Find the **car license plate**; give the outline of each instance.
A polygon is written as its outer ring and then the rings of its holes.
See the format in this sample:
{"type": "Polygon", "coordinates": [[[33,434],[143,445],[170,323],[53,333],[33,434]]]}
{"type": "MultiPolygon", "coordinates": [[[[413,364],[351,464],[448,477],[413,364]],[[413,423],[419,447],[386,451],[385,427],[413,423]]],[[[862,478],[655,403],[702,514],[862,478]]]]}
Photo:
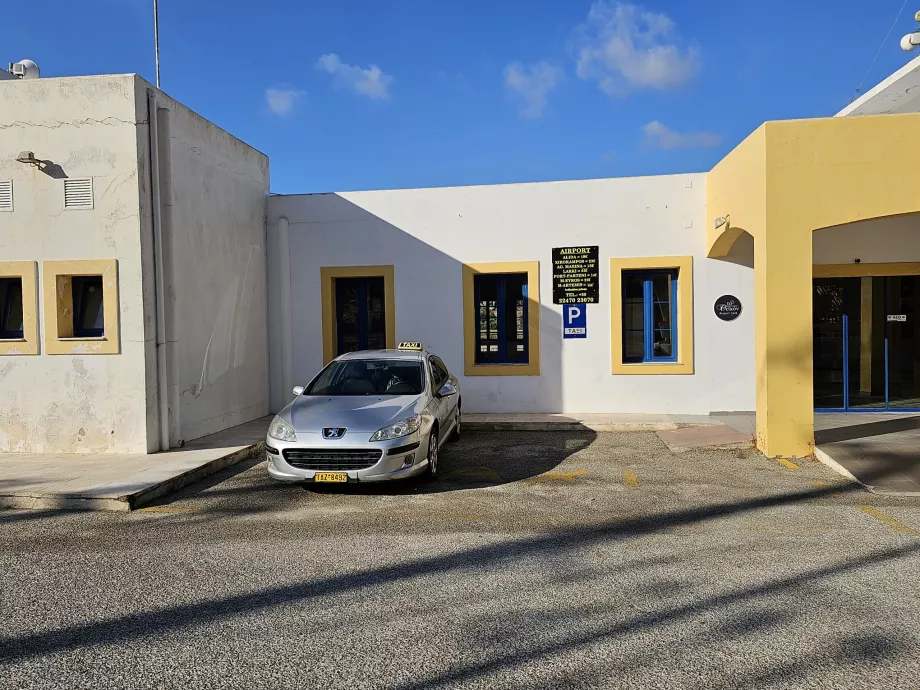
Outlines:
{"type": "Polygon", "coordinates": [[[347,473],[326,472],[317,472],[314,476],[314,482],[348,482],[348,477],[347,473]]]}

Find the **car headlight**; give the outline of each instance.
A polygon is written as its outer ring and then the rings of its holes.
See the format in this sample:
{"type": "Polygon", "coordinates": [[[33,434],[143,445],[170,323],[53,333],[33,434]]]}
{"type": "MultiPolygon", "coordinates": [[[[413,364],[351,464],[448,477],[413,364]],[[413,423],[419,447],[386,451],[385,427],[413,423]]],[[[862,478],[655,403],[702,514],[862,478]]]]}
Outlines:
{"type": "Polygon", "coordinates": [[[420,427],[421,419],[419,415],[413,415],[413,416],[382,428],[375,432],[369,441],[383,441],[403,437],[411,434],[417,431],[420,427]]]}
{"type": "Polygon", "coordinates": [[[269,427],[268,434],[271,438],[282,441],[293,442],[297,440],[293,427],[281,418],[276,416],[269,427]]]}

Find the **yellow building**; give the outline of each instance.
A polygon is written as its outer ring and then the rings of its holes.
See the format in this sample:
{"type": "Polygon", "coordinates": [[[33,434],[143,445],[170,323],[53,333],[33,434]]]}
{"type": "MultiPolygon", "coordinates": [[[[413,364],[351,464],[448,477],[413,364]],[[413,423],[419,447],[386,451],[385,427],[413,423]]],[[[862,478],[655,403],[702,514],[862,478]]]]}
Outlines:
{"type": "Polygon", "coordinates": [[[757,445],[769,456],[804,456],[813,452],[815,410],[904,410],[920,408],[920,302],[920,97],[920,58],[909,64],[833,118],[766,122],[725,157],[707,176],[707,257],[723,260],[740,252],[753,262],[755,278],[755,350],[757,445]]]}

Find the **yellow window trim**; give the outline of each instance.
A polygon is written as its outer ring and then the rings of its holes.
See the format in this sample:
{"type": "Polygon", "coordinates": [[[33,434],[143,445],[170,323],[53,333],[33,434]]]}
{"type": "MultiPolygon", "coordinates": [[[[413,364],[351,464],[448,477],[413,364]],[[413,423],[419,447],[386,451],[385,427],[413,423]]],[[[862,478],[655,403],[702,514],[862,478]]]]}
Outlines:
{"type": "Polygon", "coordinates": [[[44,335],[45,352],[50,355],[77,354],[93,355],[98,354],[119,354],[120,348],[117,259],[97,260],[45,261],[42,265],[45,322],[44,335]],[[102,276],[103,291],[104,337],[73,338],[73,312],[71,279],[76,276],[102,276]]]}
{"type": "Polygon", "coordinates": [[[22,287],[23,327],[23,338],[14,340],[0,340],[0,356],[35,355],[39,354],[38,335],[38,314],[37,303],[38,299],[37,284],[37,264],[33,261],[1,261],[0,266],[0,278],[20,278],[22,287]]]}
{"type": "Polygon", "coordinates": [[[813,266],[813,277],[818,278],[851,277],[874,277],[920,275],[920,263],[895,262],[891,263],[829,264],[817,264],[813,266]]]}
{"type": "Polygon", "coordinates": [[[395,325],[395,289],[393,265],[380,265],[378,266],[355,266],[321,267],[322,332],[323,336],[323,364],[327,364],[335,358],[337,349],[337,332],[335,321],[335,296],[334,281],[338,278],[382,277],[384,281],[386,349],[396,348],[395,325]]]}
{"type": "Polygon", "coordinates": [[[613,375],[689,375],[694,373],[693,342],[693,262],[691,256],[610,258],[611,337],[611,367],[613,375]],[[628,364],[623,362],[622,305],[622,271],[638,269],[678,269],[678,363],[652,363],[628,364]]]}
{"type": "Polygon", "coordinates": [[[540,376],[540,351],[539,342],[540,326],[539,261],[524,261],[522,262],[499,262],[464,264],[462,270],[464,341],[464,372],[466,376],[540,376]],[[528,316],[529,360],[527,364],[476,364],[475,359],[476,308],[474,286],[474,276],[478,274],[508,274],[511,273],[528,273],[528,316]]]}

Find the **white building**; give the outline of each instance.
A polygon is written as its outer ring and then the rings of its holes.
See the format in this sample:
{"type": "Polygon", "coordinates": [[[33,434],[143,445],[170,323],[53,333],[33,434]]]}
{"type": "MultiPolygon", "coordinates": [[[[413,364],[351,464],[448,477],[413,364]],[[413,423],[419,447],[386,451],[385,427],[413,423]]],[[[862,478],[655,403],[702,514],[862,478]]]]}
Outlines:
{"type": "Polygon", "coordinates": [[[0,81],[0,302],[7,313],[0,342],[0,452],[146,452],[181,443],[268,414],[268,373],[266,324],[265,201],[268,189],[268,159],[133,75],[0,81]]]}
{"type": "MultiPolygon", "coordinates": [[[[384,314],[373,327],[389,345],[402,340],[420,340],[442,357],[460,379],[464,409],[471,412],[661,412],[696,414],[754,409],[753,309],[731,322],[718,320],[712,305],[721,295],[735,295],[746,307],[752,307],[753,271],[749,264],[706,260],[705,233],[705,174],[470,187],[280,196],[269,199],[270,249],[272,408],[278,409],[288,402],[292,385],[306,383],[333,356],[355,344],[337,342],[342,316],[336,309],[336,284],[359,276],[382,278],[384,314]],[[674,270],[680,293],[676,301],[675,363],[625,364],[610,348],[624,336],[611,307],[620,307],[620,282],[611,276],[622,269],[674,270]],[[529,357],[514,365],[478,364],[481,347],[499,347],[493,340],[474,342],[480,322],[466,271],[481,277],[490,273],[525,276],[529,306],[528,333],[514,344],[527,346],[529,357]],[[563,305],[553,303],[552,248],[596,245],[599,256],[599,303],[587,305],[587,337],[563,340],[563,305]],[[284,295],[284,278],[290,273],[290,297],[284,295]],[[630,263],[611,268],[611,260],[630,263]]],[[[507,305],[498,304],[500,320],[507,305]]],[[[518,359],[512,351],[506,361],[518,359]]]]}
{"type": "Polygon", "coordinates": [[[399,340],[421,340],[460,377],[463,409],[469,412],[587,412],[706,413],[757,410],[757,444],[767,455],[804,456],[813,450],[815,410],[920,410],[920,140],[919,59],[833,118],[766,122],[707,173],[639,178],[268,197],[268,159],[133,75],[0,81],[0,452],[141,452],[170,447],[276,411],[327,362],[343,351],[393,346],[399,340]],[[562,295],[563,281],[556,252],[595,258],[562,295]],[[572,302],[586,301],[582,321],[563,333],[572,302]]]}

